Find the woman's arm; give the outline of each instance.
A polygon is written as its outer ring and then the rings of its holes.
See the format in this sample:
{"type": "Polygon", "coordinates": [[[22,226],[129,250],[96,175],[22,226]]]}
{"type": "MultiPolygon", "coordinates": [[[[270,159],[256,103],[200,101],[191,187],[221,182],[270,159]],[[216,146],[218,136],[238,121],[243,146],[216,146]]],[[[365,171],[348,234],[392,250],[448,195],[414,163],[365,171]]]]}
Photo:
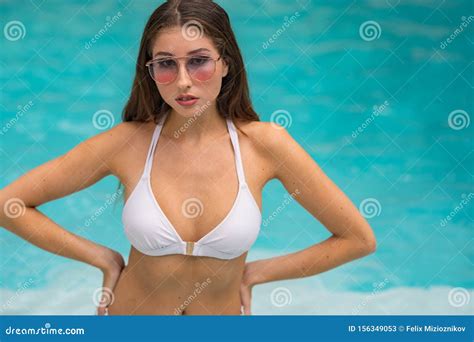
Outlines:
{"type": "Polygon", "coordinates": [[[368,255],[376,250],[376,242],[372,229],[349,199],[325,174],[310,156],[289,134],[283,127],[272,124],[266,124],[265,133],[260,136],[274,167],[275,178],[279,179],[289,193],[296,194],[294,198],[332,233],[331,237],[320,243],[315,244],[303,250],[290,254],[249,263],[244,275],[243,282],[249,286],[279,280],[306,277],[321,273],[353,260],[368,255]]]}
{"type": "Polygon", "coordinates": [[[36,208],[42,204],[78,191],[92,185],[104,177],[113,173],[115,166],[115,157],[123,144],[125,131],[129,130],[125,124],[119,124],[113,128],[84,141],[62,156],[38,166],[20,177],[11,184],[0,190],[0,225],[29,242],[49,252],[86,263],[98,268],[105,272],[115,263],[121,263],[121,256],[104,246],[100,245],[76,235],[61,227],[42,213],[36,208]]]}

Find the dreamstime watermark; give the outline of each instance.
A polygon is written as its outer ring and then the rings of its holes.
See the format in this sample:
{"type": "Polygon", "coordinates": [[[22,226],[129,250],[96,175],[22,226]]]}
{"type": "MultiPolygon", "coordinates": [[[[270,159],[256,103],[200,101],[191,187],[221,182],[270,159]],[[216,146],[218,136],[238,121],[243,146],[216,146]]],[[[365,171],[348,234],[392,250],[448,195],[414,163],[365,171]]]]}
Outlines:
{"type": "Polygon", "coordinates": [[[365,119],[365,121],[354,130],[351,135],[352,138],[355,139],[374,121],[376,117],[377,117],[386,110],[389,105],[389,103],[386,99],[380,106],[374,105],[372,113],[369,117],[365,119]]]}
{"type": "Polygon", "coordinates": [[[467,206],[474,196],[474,193],[470,192],[468,195],[464,194],[461,195],[462,199],[447,216],[440,221],[440,226],[445,227],[448,223],[450,221],[462,210],[463,210],[465,206],[467,206]]]}
{"type": "Polygon", "coordinates": [[[21,21],[14,20],[7,23],[4,27],[4,35],[7,40],[12,41],[16,41],[24,38],[26,34],[26,29],[24,25],[21,21]]]}
{"type": "Polygon", "coordinates": [[[4,203],[3,210],[5,214],[8,218],[17,218],[24,215],[26,211],[26,206],[24,202],[19,198],[10,198],[4,203]]]}
{"type": "Polygon", "coordinates": [[[182,304],[175,308],[174,313],[176,315],[180,315],[184,309],[192,303],[203,290],[211,284],[212,280],[208,277],[205,281],[201,283],[197,282],[195,284],[195,288],[192,294],[189,295],[182,304]]]}
{"type": "Polygon", "coordinates": [[[291,126],[292,122],[292,118],[291,114],[287,111],[282,109],[278,109],[271,114],[270,121],[271,125],[275,128],[280,129],[288,128],[291,126]]]}
{"type": "Polygon", "coordinates": [[[2,313],[8,308],[12,306],[12,305],[18,297],[34,283],[34,279],[30,278],[29,279],[21,284],[16,290],[14,295],[4,302],[0,310],[0,313],[2,313]]]}
{"type": "Polygon", "coordinates": [[[103,130],[107,129],[112,127],[115,121],[113,114],[109,111],[105,109],[101,109],[101,110],[96,111],[93,115],[92,121],[93,125],[96,129],[103,130]]]}
{"type": "Polygon", "coordinates": [[[117,199],[123,193],[123,189],[119,189],[111,195],[109,195],[105,202],[84,222],[84,227],[89,227],[92,223],[96,221],[98,217],[100,217],[117,199]]]}
{"type": "Polygon", "coordinates": [[[465,28],[467,28],[470,23],[474,20],[474,16],[470,15],[469,17],[462,16],[461,19],[462,21],[460,25],[450,34],[450,36],[440,43],[440,48],[444,50],[447,46],[455,40],[457,36],[458,36],[463,32],[465,28]]]}
{"type": "Polygon", "coordinates": [[[359,210],[364,217],[367,218],[372,218],[381,214],[382,208],[380,203],[377,199],[373,198],[367,198],[362,201],[359,206],[359,210]]]}
{"type": "Polygon", "coordinates": [[[197,120],[197,117],[201,116],[205,111],[206,109],[210,107],[211,103],[209,100],[197,110],[192,117],[188,118],[184,124],[173,133],[173,137],[177,139],[197,120]]]}
{"type": "Polygon", "coordinates": [[[268,217],[263,220],[262,224],[263,226],[267,226],[270,221],[271,221],[285,209],[285,207],[289,205],[289,203],[293,201],[296,196],[300,194],[300,193],[299,189],[297,189],[293,192],[289,194],[291,195],[286,194],[284,195],[285,199],[282,202],[268,217]]]}
{"type": "Polygon", "coordinates": [[[110,305],[114,302],[115,298],[113,293],[111,289],[107,287],[100,287],[95,289],[92,295],[92,300],[94,305],[98,307],[106,307],[110,305]]]}
{"type": "Polygon", "coordinates": [[[195,218],[202,215],[204,208],[203,203],[197,198],[192,197],[194,198],[189,198],[184,201],[181,208],[182,214],[187,218],[195,218]]]}
{"type": "Polygon", "coordinates": [[[17,328],[10,326],[5,329],[5,334],[8,335],[85,335],[85,328],[53,328],[49,322],[44,324],[44,327],[36,328],[17,328]]]}
{"type": "Polygon", "coordinates": [[[111,17],[109,16],[106,17],[106,22],[100,30],[87,42],[86,42],[84,46],[87,50],[91,48],[93,44],[94,44],[103,36],[104,36],[107,31],[122,17],[122,14],[119,10],[115,15],[111,17]]]}
{"type": "Polygon", "coordinates": [[[373,300],[376,295],[383,289],[386,287],[389,282],[389,281],[386,277],[382,282],[373,284],[373,289],[370,294],[366,295],[363,301],[357,307],[352,310],[352,314],[356,315],[360,313],[360,312],[369,302],[373,300]]]}
{"type": "Polygon", "coordinates": [[[287,288],[283,287],[279,287],[274,289],[271,293],[270,297],[272,305],[273,305],[277,307],[282,307],[288,305],[290,305],[292,301],[292,295],[291,291],[287,288]]]}
{"type": "Polygon", "coordinates": [[[377,21],[369,20],[371,21],[366,21],[360,25],[359,30],[359,34],[362,39],[366,41],[372,41],[377,39],[381,36],[382,30],[380,26],[377,21]]]}
{"type": "Polygon", "coordinates": [[[299,11],[294,13],[294,14],[289,17],[287,16],[284,17],[284,22],[281,26],[281,27],[276,30],[268,40],[262,43],[262,49],[266,49],[278,39],[296,20],[300,15],[299,11]]]}
{"type": "Polygon", "coordinates": [[[455,287],[457,288],[452,288],[449,292],[448,297],[448,301],[450,305],[457,308],[466,305],[470,302],[470,295],[467,289],[460,287],[455,287]]]}
{"type": "Polygon", "coordinates": [[[468,127],[470,124],[470,118],[467,112],[463,110],[459,109],[452,111],[448,116],[448,124],[451,129],[456,130],[461,130],[468,127]]]}
{"type": "Polygon", "coordinates": [[[195,20],[192,20],[188,21],[182,26],[181,31],[182,35],[185,40],[191,41],[196,40],[202,38],[204,34],[204,30],[202,24],[199,22],[195,20]]]}
{"type": "Polygon", "coordinates": [[[34,104],[31,100],[25,105],[18,105],[17,108],[18,109],[15,115],[16,116],[12,118],[1,128],[0,132],[0,135],[3,135],[7,133],[9,129],[15,125],[21,117],[32,108],[34,104]]]}

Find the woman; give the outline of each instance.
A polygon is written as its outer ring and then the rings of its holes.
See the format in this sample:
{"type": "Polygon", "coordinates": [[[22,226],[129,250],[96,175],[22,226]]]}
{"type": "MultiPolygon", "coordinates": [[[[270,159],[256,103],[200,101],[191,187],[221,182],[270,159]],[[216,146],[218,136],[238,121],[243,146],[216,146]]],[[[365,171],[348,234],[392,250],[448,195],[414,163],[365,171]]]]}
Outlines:
{"type": "Polygon", "coordinates": [[[67,153],[28,172],[0,192],[1,225],[14,233],[45,250],[95,266],[103,272],[103,299],[97,314],[124,315],[224,315],[251,314],[251,290],[256,284],[315,275],[375,251],[375,238],[370,227],[351,202],[282,126],[272,123],[261,122],[251,106],[243,61],[226,12],[211,0],[167,1],[157,8],[146,25],[141,42],[131,96],[124,110],[122,123],[81,143],[67,153]],[[125,187],[125,203],[122,216],[126,234],[132,244],[127,266],[118,252],[68,232],[37,210],[37,206],[88,187],[108,175],[115,175],[125,187]],[[261,194],[265,183],[275,178],[281,181],[288,192],[295,195],[295,199],[333,234],[330,238],[298,252],[269,259],[245,263],[247,253],[257,237],[261,222],[261,194]],[[8,204],[13,199],[20,200],[25,210],[22,216],[8,215],[8,204]]]}

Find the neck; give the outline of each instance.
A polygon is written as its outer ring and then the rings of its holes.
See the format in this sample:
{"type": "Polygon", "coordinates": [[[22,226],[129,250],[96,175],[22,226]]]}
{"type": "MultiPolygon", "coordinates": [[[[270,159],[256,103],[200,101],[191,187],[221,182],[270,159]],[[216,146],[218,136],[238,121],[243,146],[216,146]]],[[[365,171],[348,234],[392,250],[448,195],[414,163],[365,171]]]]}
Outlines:
{"type": "Polygon", "coordinates": [[[212,110],[210,109],[198,115],[183,116],[172,109],[168,114],[163,124],[162,134],[173,139],[176,142],[197,144],[203,142],[208,141],[220,136],[227,131],[226,121],[218,114],[217,110],[212,110]]]}

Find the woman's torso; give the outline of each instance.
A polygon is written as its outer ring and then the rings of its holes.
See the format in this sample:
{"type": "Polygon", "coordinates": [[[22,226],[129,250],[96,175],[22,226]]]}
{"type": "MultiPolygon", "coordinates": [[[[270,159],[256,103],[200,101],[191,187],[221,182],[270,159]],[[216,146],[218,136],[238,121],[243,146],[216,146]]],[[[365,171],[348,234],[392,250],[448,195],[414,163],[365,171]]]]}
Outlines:
{"type": "MultiPolygon", "coordinates": [[[[239,291],[247,253],[229,260],[176,254],[160,256],[150,256],[142,253],[132,246],[128,262],[120,277],[114,292],[114,301],[109,307],[109,314],[137,315],[170,314],[240,314],[240,296],[239,291]]],[[[187,147],[162,134],[159,139],[154,154],[150,175],[151,186],[156,199],[165,214],[184,241],[197,241],[209,232],[228,214],[235,200],[239,186],[233,148],[227,131],[206,142],[200,147],[187,147]],[[199,198],[206,209],[202,214],[190,220],[182,215],[182,202],[190,198],[199,198]]],[[[124,185],[126,202],[140,179],[144,168],[147,152],[156,125],[152,123],[127,123],[130,132],[115,161],[116,175],[124,185]]],[[[263,123],[253,122],[238,125],[249,137],[238,132],[238,138],[246,182],[260,210],[261,208],[261,191],[266,182],[270,179],[271,168],[256,134],[263,123]]]]}

